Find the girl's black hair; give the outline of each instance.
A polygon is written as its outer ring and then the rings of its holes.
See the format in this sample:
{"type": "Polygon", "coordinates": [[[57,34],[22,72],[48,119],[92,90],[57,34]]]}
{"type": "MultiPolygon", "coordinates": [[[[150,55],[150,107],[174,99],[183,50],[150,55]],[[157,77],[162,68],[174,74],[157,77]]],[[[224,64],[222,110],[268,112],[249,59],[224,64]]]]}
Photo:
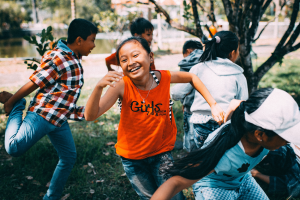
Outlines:
{"type": "Polygon", "coordinates": [[[249,115],[258,109],[273,90],[272,88],[268,88],[262,89],[256,91],[251,95],[247,101],[241,103],[240,105],[234,112],[231,119],[231,124],[226,125],[220,129],[215,138],[210,144],[202,149],[189,153],[187,156],[175,162],[173,166],[166,170],[167,173],[171,175],[178,175],[188,179],[194,180],[202,178],[211,172],[217,165],[219,161],[227,150],[231,148],[237,144],[241,139],[244,134],[258,130],[264,131],[269,137],[273,137],[277,134],[273,131],[267,130],[252,124],[245,121],[245,117],[244,112],[246,111],[249,115]]]}
{"type": "Polygon", "coordinates": [[[238,49],[238,38],[233,32],[229,31],[221,31],[216,33],[212,39],[213,40],[207,40],[203,42],[205,45],[205,49],[202,55],[199,60],[199,62],[203,62],[211,60],[216,60],[217,58],[218,57],[223,58],[227,58],[229,57],[229,53],[233,51],[238,49]],[[216,36],[220,37],[220,41],[218,44],[217,41],[216,36]]]}
{"type": "Polygon", "coordinates": [[[118,47],[116,53],[117,60],[120,65],[119,54],[119,52],[122,46],[127,43],[130,42],[135,41],[139,42],[148,53],[152,52],[151,51],[151,50],[148,43],[145,39],[141,37],[137,37],[133,36],[133,37],[128,38],[121,43],[118,47]]]}

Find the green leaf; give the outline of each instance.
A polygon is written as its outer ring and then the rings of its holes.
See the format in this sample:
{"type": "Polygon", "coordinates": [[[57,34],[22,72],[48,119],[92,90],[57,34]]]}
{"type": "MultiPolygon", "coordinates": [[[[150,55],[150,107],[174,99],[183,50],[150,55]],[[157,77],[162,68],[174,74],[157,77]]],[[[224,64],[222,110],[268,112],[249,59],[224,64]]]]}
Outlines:
{"type": "Polygon", "coordinates": [[[35,34],[33,37],[32,35],[32,40],[33,44],[34,44],[38,45],[35,34]]]}
{"type": "Polygon", "coordinates": [[[36,65],[35,63],[32,67],[33,70],[36,70],[38,67],[37,63],[36,65]]]}
{"type": "Polygon", "coordinates": [[[47,33],[50,33],[52,30],[52,26],[48,26],[47,29],[47,33]]]}
{"type": "Polygon", "coordinates": [[[48,36],[49,40],[52,41],[54,40],[54,38],[52,34],[48,36]]]}
{"type": "Polygon", "coordinates": [[[31,39],[29,36],[27,36],[22,37],[27,41],[29,41],[30,43],[31,39]]]}
{"type": "Polygon", "coordinates": [[[46,32],[45,33],[45,29],[43,29],[41,34],[42,36],[43,37],[44,37],[46,32]]]}

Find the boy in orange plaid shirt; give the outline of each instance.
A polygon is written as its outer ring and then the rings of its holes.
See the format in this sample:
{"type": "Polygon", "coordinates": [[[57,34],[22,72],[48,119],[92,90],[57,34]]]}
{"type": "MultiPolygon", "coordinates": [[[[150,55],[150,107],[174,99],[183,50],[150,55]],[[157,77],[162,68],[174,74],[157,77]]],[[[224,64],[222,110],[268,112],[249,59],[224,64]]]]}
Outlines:
{"type": "Polygon", "coordinates": [[[43,199],[60,199],[64,186],[76,160],[76,150],[73,138],[68,124],[67,119],[80,120],[84,120],[84,107],[76,105],[83,83],[83,69],[81,65],[81,60],[82,56],[87,56],[95,46],[94,42],[96,37],[97,29],[95,25],[88,21],[83,19],[75,19],[69,25],[67,42],[60,40],[56,48],[44,55],[38,68],[30,77],[30,81],[23,86],[13,95],[5,91],[0,93],[0,102],[4,104],[4,108],[6,113],[9,117],[7,122],[5,134],[5,147],[7,152],[12,156],[20,156],[44,136],[48,135],[58,154],[59,160],[51,180],[49,188],[43,199]],[[39,88],[30,103],[26,117],[22,121],[22,116],[26,103],[24,98],[35,90],[39,88]]]}

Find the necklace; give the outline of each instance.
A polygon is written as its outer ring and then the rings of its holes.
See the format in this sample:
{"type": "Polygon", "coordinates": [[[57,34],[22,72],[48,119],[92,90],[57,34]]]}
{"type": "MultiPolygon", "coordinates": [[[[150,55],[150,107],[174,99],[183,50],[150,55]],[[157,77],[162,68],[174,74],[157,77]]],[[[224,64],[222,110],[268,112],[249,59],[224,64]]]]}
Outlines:
{"type": "Polygon", "coordinates": [[[139,91],[139,90],[135,84],[134,84],[139,94],[143,101],[142,100],[142,104],[144,104],[146,99],[147,99],[148,96],[152,88],[154,80],[153,82],[153,78],[152,80],[152,83],[150,89],[149,88],[148,93],[146,97],[144,99],[142,96],[139,91]]]}

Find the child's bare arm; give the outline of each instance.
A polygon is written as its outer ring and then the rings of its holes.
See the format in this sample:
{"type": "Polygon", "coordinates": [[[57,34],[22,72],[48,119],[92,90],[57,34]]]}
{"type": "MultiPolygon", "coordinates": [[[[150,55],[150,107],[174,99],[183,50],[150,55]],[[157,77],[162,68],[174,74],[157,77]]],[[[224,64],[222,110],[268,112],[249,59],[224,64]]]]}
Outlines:
{"type": "Polygon", "coordinates": [[[38,88],[38,85],[37,85],[31,81],[30,81],[23,86],[10,98],[9,99],[4,105],[6,116],[7,114],[8,116],[12,109],[14,104],[19,100],[25,97],[31,93],[38,88]]]}
{"type": "Polygon", "coordinates": [[[114,71],[110,71],[110,72],[98,82],[87,102],[84,114],[86,120],[89,121],[93,121],[104,113],[110,108],[113,106],[117,99],[121,96],[123,96],[124,90],[124,83],[122,79],[123,74],[119,72],[114,71]],[[101,97],[103,89],[108,85],[111,86],[107,91],[103,97],[101,97]]]}
{"type": "Polygon", "coordinates": [[[224,112],[217,104],[217,103],[211,95],[210,93],[200,79],[194,74],[187,72],[171,72],[171,83],[189,83],[200,93],[210,106],[211,108],[212,116],[216,122],[217,121],[220,124],[222,124],[224,119],[224,112]]]}
{"type": "Polygon", "coordinates": [[[160,186],[156,191],[151,198],[151,200],[169,200],[179,192],[197,182],[199,180],[193,180],[187,179],[183,177],[179,176],[173,176],[160,186]]]}
{"type": "MultiPolygon", "coordinates": [[[[179,176],[173,176],[164,183],[159,187],[151,198],[151,200],[169,200],[179,192],[186,188],[187,188],[195,183],[201,179],[192,180],[179,176]]],[[[213,169],[209,174],[215,171],[213,169]]]]}

